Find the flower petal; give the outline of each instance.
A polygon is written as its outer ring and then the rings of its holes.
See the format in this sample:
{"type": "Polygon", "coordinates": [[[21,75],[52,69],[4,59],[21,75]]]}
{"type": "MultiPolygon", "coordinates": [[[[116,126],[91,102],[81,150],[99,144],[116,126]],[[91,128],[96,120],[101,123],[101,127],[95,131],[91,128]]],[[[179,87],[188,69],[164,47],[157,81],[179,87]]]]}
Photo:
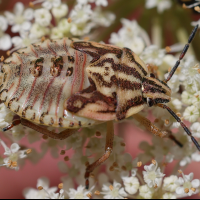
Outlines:
{"type": "Polygon", "coordinates": [[[179,187],[176,189],[176,193],[179,195],[186,193],[184,192],[184,188],[183,187],[179,187]]]}
{"type": "Polygon", "coordinates": [[[31,8],[27,9],[26,9],[24,13],[24,17],[25,19],[30,21],[31,20],[32,20],[34,16],[34,13],[33,9],[29,9],[31,8]]]}
{"type": "Polygon", "coordinates": [[[4,36],[0,38],[0,49],[5,51],[11,48],[12,47],[11,38],[8,34],[5,34],[4,36]]]}
{"type": "Polygon", "coordinates": [[[17,24],[13,26],[12,25],[11,31],[14,33],[16,33],[20,31],[20,26],[21,25],[17,24]]]}
{"type": "Polygon", "coordinates": [[[19,151],[20,147],[17,143],[13,143],[10,148],[12,153],[17,153],[19,151]]]}
{"type": "Polygon", "coordinates": [[[194,188],[198,188],[200,185],[200,181],[197,179],[196,179],[191,182],[193,187],[194,188]]]}
{"type": "Polygon", "coordinates": [[[13,25],[15,22],[15,15],[14,15],[10,12],[6,11],[5,13],[6,19],[7,17],[8,23],[9,25],[13,25]]]}
{"type": "Polygon", "coordinates": [[[24,8],[24,7],[23,3],[19,2],[18,1],[15,5],[14,10],[15,15],[19,16],[23,14],[24,8]]]}

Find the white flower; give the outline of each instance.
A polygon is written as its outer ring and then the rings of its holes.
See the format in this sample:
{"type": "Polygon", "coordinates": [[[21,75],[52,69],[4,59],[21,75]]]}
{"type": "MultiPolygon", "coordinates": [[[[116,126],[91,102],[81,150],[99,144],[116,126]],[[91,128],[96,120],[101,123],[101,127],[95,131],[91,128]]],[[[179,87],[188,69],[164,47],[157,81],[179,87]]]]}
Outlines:
{"type": "Polygon", "coordinates": [[[78,4],[83,4],[94,3],[95,0],[77,0],[78,4]]]}
{"type": "Polygon", "coordinates": [[[72,22],[78,24],[85,23],[89,20],[90,20],[92,13],[93,13],[91,9],[91,5],[85,5],[80,4],[76,5],[74,9],[71,11],[70,16],[72,20],[72,22]]]}
{"type": "Polygon", "coordinates": [[[198,162],[200,162],[200,155],[199,151],[196,152],[191,155],[192,160],[198,162]]]}
{"type": "Polygon", "coordinates": [[[43,27],[49,26],[52,19],[52,15],[51,14],[47,9],[42,8],[37,10],[36,10],[34,14],[35,18],[35,22],[39,24],[41,26],[45,26],[43,27]]]}
{"type": "Polygon", "coordinates": [[[12,38],[12,43],[14,44],[15,48],[11,50],[14,51],[15,51],[15,50],[29,46],[29,45],[38,41],[39,41],[38,39],[34,38],[32,34],[30,34],[27,32],[20,31],[20,36],[16,36],[12,38]]]}
{"type": "Polygon", "coordinates": [[[95,2],[97,6],[104,6],[104,7],[108,6],[108,1],[106,0],[96,0],[95,2]]]}
{"type": "Polygon", "coordinates": [[[21,30],[26,30],[24,31],[30,30],[31,26],[31,22],[30,22],[33,18],[34,10],[29,8],[25,10],[24,11],[24,6],[21,2],[17,2],[15,5],[14,10],[14,14],[10,12],[6,11],[5,14],[8,20],[8,22],[11,26],[12,25],[11,31],[15,33],[20,31],[21,30]]]}
{"type": "Polygon", "coordinates": [[[192,104],[198,107],[199,109],[200,107],[200,91],[198,91],[198,92],[194,94],[194,96],[192,100],[192,104]]]}
{"type": "Polygon", "coordinates": [[[70,199],[90,199],[88,196],[91,192],[93,189],[92,187],[90,190],[85,190],[85,187],[84,186],[80,186],[76,189],[78,190],[72,189],[70,187],[68,194],[70,199]]]}
{"type": "Polygon", "coordinates": [[[194,96],[190,94],[186,91],[184,91],[181,96],[183,104],[184,103],[190,105],[192,104],[194,97],[194,96]]]}
{"type": "Polygon", "coordinates": [[[190,128],[192,133],[194,137],[200,138],[200,123],[199,122],[195,122],[195,124],[194,122],[190,128]]]}
{"type": "Polygon", "coordinates": [[[59,19],[66,16],[68,12],[69,8],[68,8],[67,4],[62,4],[58,7],[56,7],[52,9],[52,14],[53,12],[54,17],[59,19]]]}
{"type": "Polygon", "coordinates": [[[38,3],[42,3],[42,6],[47,9],[49,10],[56,7],[59,7],[61,3],[61,0],[38,0],[31,2],[33,5],[38,3]]]}
{"type": "Polygon", "coordinates": [[[101,8],[102,7],[97,7],[94,11],[92,15],[92,21],[97,25],[103,26],[105,27],[109,27],[115,19],[116,18],[114,14],[110,12],[103,12],[101,8]]]}
{"type": "Polygon", "coordinates": [[[13,143],[9,149],[6,144],[1,140],[0,141],[0,142],[4,149],[5,150],[4,155],[8,157],[6,158],[4,158],[4,162],[6,166],[12,169],[18,170],[19,168],[17,163],[19,159],[22,159],[27,157],[27,150],[21,150],[20,152],[20,147],[17,143],[13,143]]]}
{"type": "Polygon", "coordinates": [[[173,175],[169,177],[167,177],[164,179],[163,190],[168,191],[166,192],[171,192],[171,193],[175,192],[177,188],[179,185],[176,184],[176,182],[178,179],[178,177],[173,175]]]}
{"type": "Polygon", "coordinates": [[[162,198],[163,199],[177,199],[177,197],[173,194],[169,193],[165,193],[162,198]]]}
{"type": "Polygon", "coordinates": [[[58,27],[55,27],[51,29],[51,37],[50,35],[51,39],[60,39],[64,37],[63,31],[62,33],[58,27]]]}
{"type": "Polygon", "coordinates": [[[146,63],[149,64],[153,64],[157,66],[161,65],[163,61],[165,55],[165,51],[164,49],[160,49],[156,46],[154,45],[150,45],[152,46],[147,47],[141,55],[141,59],[146,63]]]}
{"type": "Polygon", "coordinates": [[[157,7],[159,13],[161,13],[165,10],[170,8],[172,4],[170,0],[146,0],[146,8],[150,9],[156,7],[157,7]]]}
{"type": "Polygon", "coordinates": [[[44,177],[43,177],[39,179],[38,178],[37,184],[37,188],[39,187],[43,187],[43,190],[40,190],[32,188],[26,188],[23,193],[26,200],[27,199],[47,199],[49,198],[49,194],[51,194],[53,198],[54,197],[55,197],[54,193],[57,191],[57,187],[53,187],[51,188],[49,187],[50,185],[48,178],[44,177]]]}
{"type": "Polygon", "coordinates": [[[104,199],[123,199],[127,197],[128,196],[121,184],[116,182],[115,180],[112,187],[112,185],[105,185],[104,183],[102,190],[103,192],[100,193],[104,195],[104,199]]]}
{"type": "Polygon", "coordinates": [[[1,104],[0,107],[0,127],[3,128],[9,125],[9,122],[10,124],[13,120],[13,116],[14,116],[12,112],[4,105],[6,104],[1,104]]]}
{"type": "Polygon", "coordinates": [[[198,119],[199,115],[199,111],[197,107],[195,106],[189,106],[191,107],[187,107],[183,115],[184,119],[189,121],[190,122],[194,122],[198,119]]]}
{"type": "Polygon", "coordinates": [[[122,177],[123,182],[125,187],[126,192],[127,192],[132,195],[136,194],[140,186],[140,184],[138,178],[137,178],[133,176],[129,177],[122,177]]]}
{"type": "Polygon", "coordinates": [[[188,194],[186,195],[191,196],[196,193],[197,187],[198,189],[200,185],[200,181],[197,179],[193,180],[194,175],[195,174],[191,173],[188,175],[184,175],[184,173],[182,173],[183,178],[180,177],[177,182],[177,183],[181,186],[176,189],[176,193],[179,195],[188,194]]]}
{"type": "Polygon", "coordinates": [[[171,102],[175,108],[177,110],[181,110],[182,106],[182,102],[178,99],[173,98],[171,102]]]}
{"type": "Polygon", "coordinates": [[[123,25],[122,29],[120,29],[118,33],[112,33],[109,42],[120,47],[125,47],[129,48],[135,52],[137,54],[139,54],[143,52],[144,48],[148,45],[150,44],[149,39],[146,33],[138,24],[135,20],[131,21],[126,19],[122,19],[121,21],[123,25]]]}
{"type": "Polygon", "coordinates": [[[12,45],[11,41],[11,37],[7,34],[5,34],[5,30],[6,31],[8,27],[8,23],[6,19],[7,18],[5,18],[2,16],[0,16],[0,50],[6,51],[6,50],[10,49],[12,45]]]}
{"type": "Polygon", "coordinates": [[[82,23],[78,24],[74,23],[71,25],[71,31],[70,29],[71,34],[73,34],[75,36],[82,36],[88,34],[91,30],[91,29],[95,27],[95,24],[91,22],[92,23],[82,23]]]}
{"type": "Polygon", "coordinates": [[[49,195],[49,199],[65,199],[64,192],[64,190],[62,189],[58,192],[60,193],[55,193],[51,192],[49,195]]]}
{"type": "Polygon", "coordinates": [[[30,31],[33,36],[33,37],[40,38],[44,36],[49,33],[49,29],[40,25],[36,23],[34,23],[31,29],[31,31],[30,31]]]}
{"type": "Polygon", "coordinates": [[[152,164],[148,166],[144,166],[144,169],[147,171],[143,171],[144,179],[145,182],[147,183],[148,187],[152,188],[155,187],[155,188],[160,186],[162,181],[162,178],[166,175],[162,173],[161,172],[160,168],[158,168],[158,166],[157,162],[154,164],[152,164]]]}
{"type": "Polygon", "coordinates": [[[152,199],[154,192],[155,191],[147,186],[149,185],[144,185],[140,187],[139,190],[139,194],[142,198],[147,199],[152,199]]]}

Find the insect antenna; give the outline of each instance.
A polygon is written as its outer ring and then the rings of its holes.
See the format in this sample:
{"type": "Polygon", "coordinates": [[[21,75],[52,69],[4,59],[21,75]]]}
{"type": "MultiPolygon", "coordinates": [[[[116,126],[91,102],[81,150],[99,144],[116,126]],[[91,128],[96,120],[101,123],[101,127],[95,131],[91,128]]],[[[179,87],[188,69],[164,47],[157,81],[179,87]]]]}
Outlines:
{"type": "Polygon", "coordinates": [[[167,110],[177,121],[178,122],[179,122],[182,127],[188,135],[188,137],[189,135],[195,145],[200,152],[200,146],[196,139],[192,136],[192,134],[185,124],[181,121],[181,120],[168,106],[161,104],[157,104],[157,106],[167,110]]]}
{"type": "Polygon", "coordinates": [[[181,61],[184,57],[188,50],[190,45],[194,38],[197,31],[199,27],[199,25],[196,25],[191,34],[188,40],[188,42],[185,46],[179,58],[179,59],[174,66],[168,76],[167,79],[166,78],[164,82],[167,83],[172,77],[176,71],[178,67],[179,66],[181,61]]]}

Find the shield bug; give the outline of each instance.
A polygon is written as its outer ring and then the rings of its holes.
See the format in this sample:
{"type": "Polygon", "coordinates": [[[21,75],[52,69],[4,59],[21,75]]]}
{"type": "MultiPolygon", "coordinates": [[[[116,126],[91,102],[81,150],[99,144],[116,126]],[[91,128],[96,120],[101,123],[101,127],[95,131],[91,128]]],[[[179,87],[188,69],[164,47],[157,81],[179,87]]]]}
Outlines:
{"type": "MultiPolygon", "coordinates": [[[[86,187],[89,188],[89,177],[91,172],[98,166],[108,159],[112,152],[114,135],[113,120],[119,121],[127,118],[133,116],[155,135],[163,138],[169,135],[168,133],[159,129],[148,120],[137,113],[143,109],[146,105],[150,107],[157,106],[167,110],[180,124],[186,132],[191,138],[195,145],[200,151],[200,146],[192,135],[190,131],[177,115],[167,106],[162,103],[168,103],[171,98],[171,90],[167,84],[177,69],[180,63],[187,51],[198,29],[197,25],[193,31],[177,62],[169,74],[166,80],[161,81],[153,74],[149,72],[147,67],[141,59],[129,49],[91,42],[80,41],[66,38],[58,40],[47,40],[39,43],[33,44],[26,48],[14,52],[11,57],[5,60],[2,67],[0,77],[1,82],[0,87],[0,100],[12,111],[18,115],[21,119],[13,121],[10,126],[3,128],[4,132],[21,123],[23,125],[33,129],[49,137],[56,139],[65,139],[77,131],[81,127],[87,127],[102,123],[107,123],[107,132],[105,154],[98,160],[87,167],[85,176],[86,180],[86,187]],[[66,128],[66,130],[58,134],[48,130],[43,126],[60,127],[66,128]]],[[[181,144],[171,135],[168,136],[181,146],[181,144]]]]}

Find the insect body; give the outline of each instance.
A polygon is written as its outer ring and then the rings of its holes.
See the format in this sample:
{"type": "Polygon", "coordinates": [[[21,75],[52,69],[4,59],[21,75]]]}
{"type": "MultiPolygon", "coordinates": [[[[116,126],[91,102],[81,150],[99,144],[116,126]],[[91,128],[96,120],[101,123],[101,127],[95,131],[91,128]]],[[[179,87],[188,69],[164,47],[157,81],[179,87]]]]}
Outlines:
{"type": "MultiPolygon", "coordinates": [[[[15,52],[10,58],[6,59],[1,70],[0,99],[8,108],[21,117],[21,119],[14,121],[12,125],[3,129],[5,131],[20,123],[50,137],[57,139],[64,139],[68,137],[81,127],[85,127],[92,126],[99,123],[107,122],[107,133],[105,154],[96,162],[88,166],[85,177],[87,181],[85,186],[89,185],[88,179],[90,174],[95,168],[108,159],[112,152],[114,135],[113,120],[122,120],[132,116],[146,126],[146,128],[156,135],[162,137],[166,137],[169,133],[162,131],[154,125],[147,119],[137,114],[140,110],[144,109],[145,105],[151,106],[156,105],[169,111],[181,125],[191,138],[200,151],[200,147],[188,129],[181,120],[172,110],[162,103],[169,103],[171,96],[171,91],[167,84],[179,65],[181,60],[187,51],[192,40],[198,28],[196,26],[178,61],[165,81],[158,80],[153,74],[149,73],[145,63],[135,54],[130,49],[124,48],[122,49],[114,46],[101,44],[94,42],[79,41],[66,38],[52,41],[48,40],[42,43],[34,44],[26,48],[15,52]],[[59,134],[50,131],[38,125],[67,128],[59,134]]],[[[170,135],[173,140],[179,144],[174,137],[170,135]]]]}

